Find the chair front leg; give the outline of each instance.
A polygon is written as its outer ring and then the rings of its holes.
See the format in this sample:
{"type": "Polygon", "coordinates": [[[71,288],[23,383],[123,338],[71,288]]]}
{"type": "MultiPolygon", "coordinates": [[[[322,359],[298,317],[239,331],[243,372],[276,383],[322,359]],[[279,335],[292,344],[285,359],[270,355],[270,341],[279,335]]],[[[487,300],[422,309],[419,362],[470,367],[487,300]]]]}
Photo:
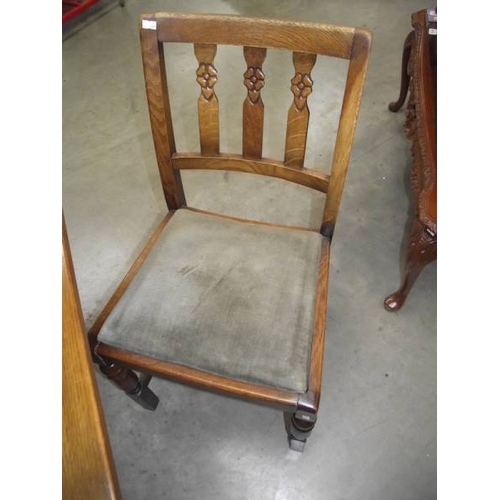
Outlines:
{"type": "Polygon", "coordinates": [[[127,393],[127,395],[144,408],[150,410],[155,410],[159,402],[158,398],[148,386],[151,377],[138,377],[136,373],[128,368],[116,364],[112,362],[105,361],[105,364],[100,364],[100,370],[118,387],[127,393]]]}
{"type": "Polygon", "coordinates": [[[285,425],[288,435],[289,448],[295,451],[302,452],[304,449],[307,439],[311,434],[316,422],[316,414],[310,413],[302,410],[298,410],[293,413],[285,412],[285,425]]]}

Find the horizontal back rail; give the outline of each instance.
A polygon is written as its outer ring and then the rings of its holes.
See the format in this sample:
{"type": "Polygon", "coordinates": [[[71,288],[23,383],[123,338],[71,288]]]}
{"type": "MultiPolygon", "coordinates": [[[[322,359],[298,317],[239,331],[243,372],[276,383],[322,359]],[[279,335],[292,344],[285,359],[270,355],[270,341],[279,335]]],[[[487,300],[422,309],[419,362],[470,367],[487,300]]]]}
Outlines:
{"type": "Polygon", "coordinates": [[[172,164],[176,170],[190,169],[221,170],[237,171],[270,176],[279,178],[314,189],[327,194],[330,176],[315,170],[303,168],[299,170],[270,159],[256,159],[246,158],[240,155],[228,154],[220,154],[216,156],[210,156],[194,153],[175,153],[172,158],[172,164]]]}
{"type": "Polygon", "coordinates": [[[157,36],[160,42],[198,43],[249,46],[285,49],[349,59],[351,52],[351,47],[355,29],[351,28],[318,23],[307,23],[284,20],[251,18],[227,15],[223,16],[204,14],[172,13],[143,14],[142,19],[148,21],[156,21],[157,36]]]}

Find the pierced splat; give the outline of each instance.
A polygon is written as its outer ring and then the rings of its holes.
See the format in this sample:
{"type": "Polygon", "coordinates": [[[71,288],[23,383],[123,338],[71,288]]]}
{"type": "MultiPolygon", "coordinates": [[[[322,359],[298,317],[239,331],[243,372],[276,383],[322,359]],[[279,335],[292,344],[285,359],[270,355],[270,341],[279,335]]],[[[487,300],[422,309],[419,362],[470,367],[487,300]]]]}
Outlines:
{"type": "Polygon", "coordinates": [[[196,74],[196,79],[201,88],[201,92],[198,101],[198,110],[201,154],[215,154],[219,153],[219,106],[217,97],[213,88],[217,82],[217,71],[213,63],[216,53],[218,47],[214,44],[194,44],[194,49],[199,65],[196,74]]]}
{"type": "Polygon", "coordinates": [[[304,162],[309,116],[309,110],[307,104],[308,96],[312,93],[313,81],[310,75],[316,60],[316,55],[307,53],[293,52],[293,62],[295,70],[295,74],[291,81],[291,91],[294,96],[294,100],[289,109],[288,115],[286,139],[284,164],[288,166],[296,168],[302,168],[304,162]]]}
{"type": "Polygon", "coordinates": [[[247,88],[247,96],[243,105],[243,156],[257,158],[262,158],[263,119],[264,115],[264,105],[262,101],[260,92],[265,84],[265,76],[262,70],[263,63],[266,56],[266,48],[244,47],[244,55],[247,65],[247,69],[244,74],[244,84],[247,88]]]}

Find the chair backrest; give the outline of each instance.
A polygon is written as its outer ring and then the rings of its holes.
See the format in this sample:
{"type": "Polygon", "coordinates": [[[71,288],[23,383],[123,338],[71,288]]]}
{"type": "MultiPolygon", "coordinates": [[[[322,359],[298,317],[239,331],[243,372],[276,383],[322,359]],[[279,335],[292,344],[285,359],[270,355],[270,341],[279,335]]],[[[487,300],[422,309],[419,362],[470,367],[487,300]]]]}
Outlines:
{"type": "Polygon", "coordinates": [[[368,30],[324,24],[250,18],[236,16],[169,13],[142,14],[140,21],[140,35],[148,103],[156,155],[166,201],[170,210],[187,205],[180,175],[181,169],[204,169],[241,171],[276,177],[327,193],[320,232],[327,237],[332,236],[342,195],[371,44],[371,34],[368,30]],[[307,99],[312,90],[311,72],[318,54],[350,60],[349,65],[330,175],[303,166],[304,162],[309,116],[307,99]],[[163,45],[170,42],[192,43],[199,65],[195,76],[201,88],[198,104],[200,143],[200,153],[181,153],[176,151],[168,92],[163,45]],[[288,112],[284,157],[283,161],[262,158],[264,106],[260,94],[265,78],[262,68],[266,55],[266,48],[288,49],[293,52],[294,75],[291,81],[293,100],[288,112]],[[242,46],[247,68],[243,76],[248,95],[243,104],[243,138],[241,154],[222,154],[219,149],[219,103],[215,91],[218,75],[214,62],[217,48],[219,44],[242,46]]]}

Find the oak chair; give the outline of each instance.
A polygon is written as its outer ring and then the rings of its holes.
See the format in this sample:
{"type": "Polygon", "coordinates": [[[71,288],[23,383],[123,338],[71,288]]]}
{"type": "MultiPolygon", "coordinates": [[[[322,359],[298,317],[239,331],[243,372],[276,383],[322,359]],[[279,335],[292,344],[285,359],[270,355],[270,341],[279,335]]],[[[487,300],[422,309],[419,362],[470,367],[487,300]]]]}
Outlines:
{"type": "Polygon", "coordinates": [[[159,13],[140,16],[140,34],[146,89],[155,151],[168,212],[88,333],[91,351],[102,372],[145,408],[155,409],[159,400],[147,385],[153,375],[269,405],[284,410],[290,448],[301,451],[316,422],[320,396],[326,314],[330,247],[346,175],[371,42],[371,34],[368,30],[322,24],[216,15],[159,13]],[[181,177],[183,169],[230,170],[277,177],[327,194],[320,228],[299,228],[244,219],[193,209],[186,204],[181,177]],[[311,72],[318,54],[350,60],[330,175],[303,167],[309,116],[307,101],[313,85],[311,72]],[[201,88],[198,104],[200,153],[176,152],[164,60],[164,43],[192,43],[199,64],[195,76],[201,88]],[[290,83],[294,101],[289,108],[283,161],[262,158],[264,104],[260,92],[265,82],[263,67],[267,48],[291,50],[295,72],[290,83]],[[215,60],[217,44],[242,46],[247,68],[243,76],[248,91],[243,106],[243,154],[220,153],[218,100],[215,89],[218,77],[215,60]]]}

